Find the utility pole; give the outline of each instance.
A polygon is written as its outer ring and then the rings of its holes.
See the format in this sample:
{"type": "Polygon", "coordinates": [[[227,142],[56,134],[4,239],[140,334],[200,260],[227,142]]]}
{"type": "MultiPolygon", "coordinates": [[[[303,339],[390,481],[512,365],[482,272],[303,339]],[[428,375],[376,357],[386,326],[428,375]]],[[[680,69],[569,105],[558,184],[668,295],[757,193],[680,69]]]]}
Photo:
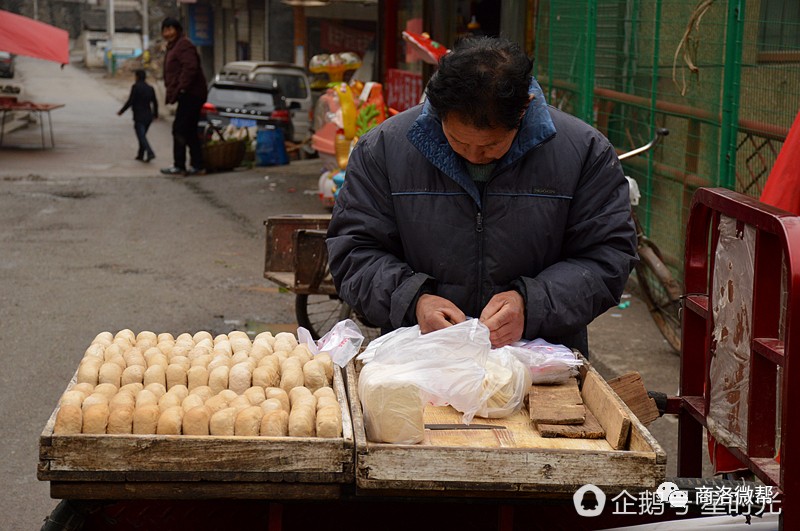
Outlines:
{"type": "Polygon", "coordinates": [[[149,9],[148,0],[142,0],[142,24],[143,62],[145,66],[149,63],[149,9]]]}
{"type": "Polygon", "coordinates": [[[107,0],[107,31],[108,35],[107,42],[107,51],[109,63],[109,69],[113,75],[116,69],[115,66],[114,47],[115,21],[114,0],[107,0]]]}
{"type": "Polygon", "coordinates": [[[38,20],[39,19],[38,14],[38,0],[34,0],[33,3],[33,16],[34,20],[38,20]]]}

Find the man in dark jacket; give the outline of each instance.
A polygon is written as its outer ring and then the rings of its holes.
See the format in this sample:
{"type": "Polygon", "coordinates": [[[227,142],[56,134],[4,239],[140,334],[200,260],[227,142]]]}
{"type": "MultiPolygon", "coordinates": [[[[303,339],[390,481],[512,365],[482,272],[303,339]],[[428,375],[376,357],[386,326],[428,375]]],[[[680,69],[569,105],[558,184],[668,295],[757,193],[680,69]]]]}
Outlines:
{"type": "Polygon", "coordinates": [[[588,352],[586,327],[595,317],[618,302],[636,259],[636,235],[631,220],[627,185],[615,151],[604,136],[580,120],[547,105],[538,83],[531,76],[532,62],[516,44],[506,40],[482,37],[463,41],[441,61],[426,90],[427,101],[382,123],[359,140],[350,156],[344,184],[336,202],[327,237],[330,267],[340,297],[369,321],[385,330],[418,324],[424,334],[473,317],[481,319],[490,330],[491,343],[496,347],[539,337],[588,352]]]}
{"type": "Polygon", "coordinates": [[[147,162],[155,158],[155,154],[147,140],[146,134],[152,121],[158,117],[158,104],[153,87],[145,81],[146,73],[143,69],[136,69],[135,74],[135,81],[127,101],[117,114],[122,115],[128,108],[132,108],[135,131],[139,145],[136,160],[147,162]]]}
{"type": "Polygon", "coordinates": [[[202,149],[197,129],[200,113],[207,96],[207,84],[196,47],[183,33],[182,25],[174,18],[166,18],[162,23],[162,36],[167,43],[163,74],[166,91],[166,104],[178,103],[172,129],[174,166],[160,170],[163,174],[178,175],[204,173],[202,149]],[[186,167],[186,149],[188,145],[192,167],[186,167]]]}

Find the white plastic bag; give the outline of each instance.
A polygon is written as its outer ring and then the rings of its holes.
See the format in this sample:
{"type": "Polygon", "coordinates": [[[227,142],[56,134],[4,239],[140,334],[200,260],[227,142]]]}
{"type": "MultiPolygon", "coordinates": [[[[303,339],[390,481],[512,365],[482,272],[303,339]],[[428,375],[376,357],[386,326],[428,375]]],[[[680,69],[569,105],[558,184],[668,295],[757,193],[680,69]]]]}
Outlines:
{"type": "Polygon", "coordinates": [[[563,345],[552,344],[540,338],[534,340],[517,342],[506,348],[530,370],[532,384],[554,384],[563,383],[577,375],[577,369],[582,365],[582,361],[578,359],[573,351],[563,345]]]}
{"type": "Polygon", "coordinates": [[[300,343],[305,343],[314,356],[325,351],[330,355],[333,362],[343,369],[350,360],[357,355],[363,341],[364,337],[356,323],[348,319],[339,322],[317,342],[314,341],[309,331],[302,327],[298,327],[298,338],[300,343]]]}
{"type": "Polygon", "coordinates": [[[531,385],[531,374],[528,368],[519,360],[515,357],[508,347],[504,347],[490,350],[486,366],[486,374],[483,384],[482,404],[475,416],[486,418],[505,418],[517,412],[522,407],[524,400],[531,385]]]}
{"type": "MultiPolygon", "coordinates": [[[[419,388],[422,403],[438,406],[451,405],[463,414],[463,423],[469,423],[482,405],[483,384],[486,362],[491,347],[488,328],[477,320],[469,320],[448,328],[421,335],[418,326],[399,329],[387,334],[371,352],[374,353],[359,377],[359,390],[365,385],[371,385],[370,376],[377,368],[368,369],[372,366],[385,366],[390,376],[383,376],[398,385],[412,385],[419,388]]],[[[364,402],[362,394],[362,406],[366,411],[371,405],[364,402]]]]}

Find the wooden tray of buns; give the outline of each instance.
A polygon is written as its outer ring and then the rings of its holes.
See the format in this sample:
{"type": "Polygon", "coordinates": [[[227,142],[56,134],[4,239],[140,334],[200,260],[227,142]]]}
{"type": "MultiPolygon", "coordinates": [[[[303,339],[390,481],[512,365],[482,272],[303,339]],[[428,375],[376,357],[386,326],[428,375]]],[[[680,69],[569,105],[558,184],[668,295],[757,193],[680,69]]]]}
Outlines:
{"type": "MultiPolygon", "coordinates": [[[[329,437],[186,435],[56,433],[56,421],[60,406],[56,406],[39,438],[38,479],[50,482],[51,496],[55,498],[87,499],[186,498],[239,498],[262,499],[301,498],[325,499],[339,496],[342,485],[353,483],[354,436],[342,371],[334,364],[331,385],[336,397],[331,407],[338,403],[342,424],[340,437],[329,437]]],[[[77,370],[65,392],[75,388],[78,378],[77,370]]]]}

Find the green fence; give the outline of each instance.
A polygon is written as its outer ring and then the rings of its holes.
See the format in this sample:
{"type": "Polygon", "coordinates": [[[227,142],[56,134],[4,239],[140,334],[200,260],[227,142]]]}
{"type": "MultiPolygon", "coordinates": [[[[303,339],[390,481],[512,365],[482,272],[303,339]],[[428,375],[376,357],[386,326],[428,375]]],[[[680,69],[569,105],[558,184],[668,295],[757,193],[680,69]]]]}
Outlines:
{"type": "Polygon", "coordinates": [[[700,186],[720,186],[758,197],[800,106],[800,0],[539,0],[536,18],[535,52],[537,76],[551,104],[577,116],[599,128],[621,152],[646,143],[660,126],[670,129],[670,135],[651,153],[626,161],[625,172],[636,179],[644,195],[638,213],[648,235],[660,246],[668,263],[679,276],[682,272],[685,230],[692,193],[700,186]]]}

